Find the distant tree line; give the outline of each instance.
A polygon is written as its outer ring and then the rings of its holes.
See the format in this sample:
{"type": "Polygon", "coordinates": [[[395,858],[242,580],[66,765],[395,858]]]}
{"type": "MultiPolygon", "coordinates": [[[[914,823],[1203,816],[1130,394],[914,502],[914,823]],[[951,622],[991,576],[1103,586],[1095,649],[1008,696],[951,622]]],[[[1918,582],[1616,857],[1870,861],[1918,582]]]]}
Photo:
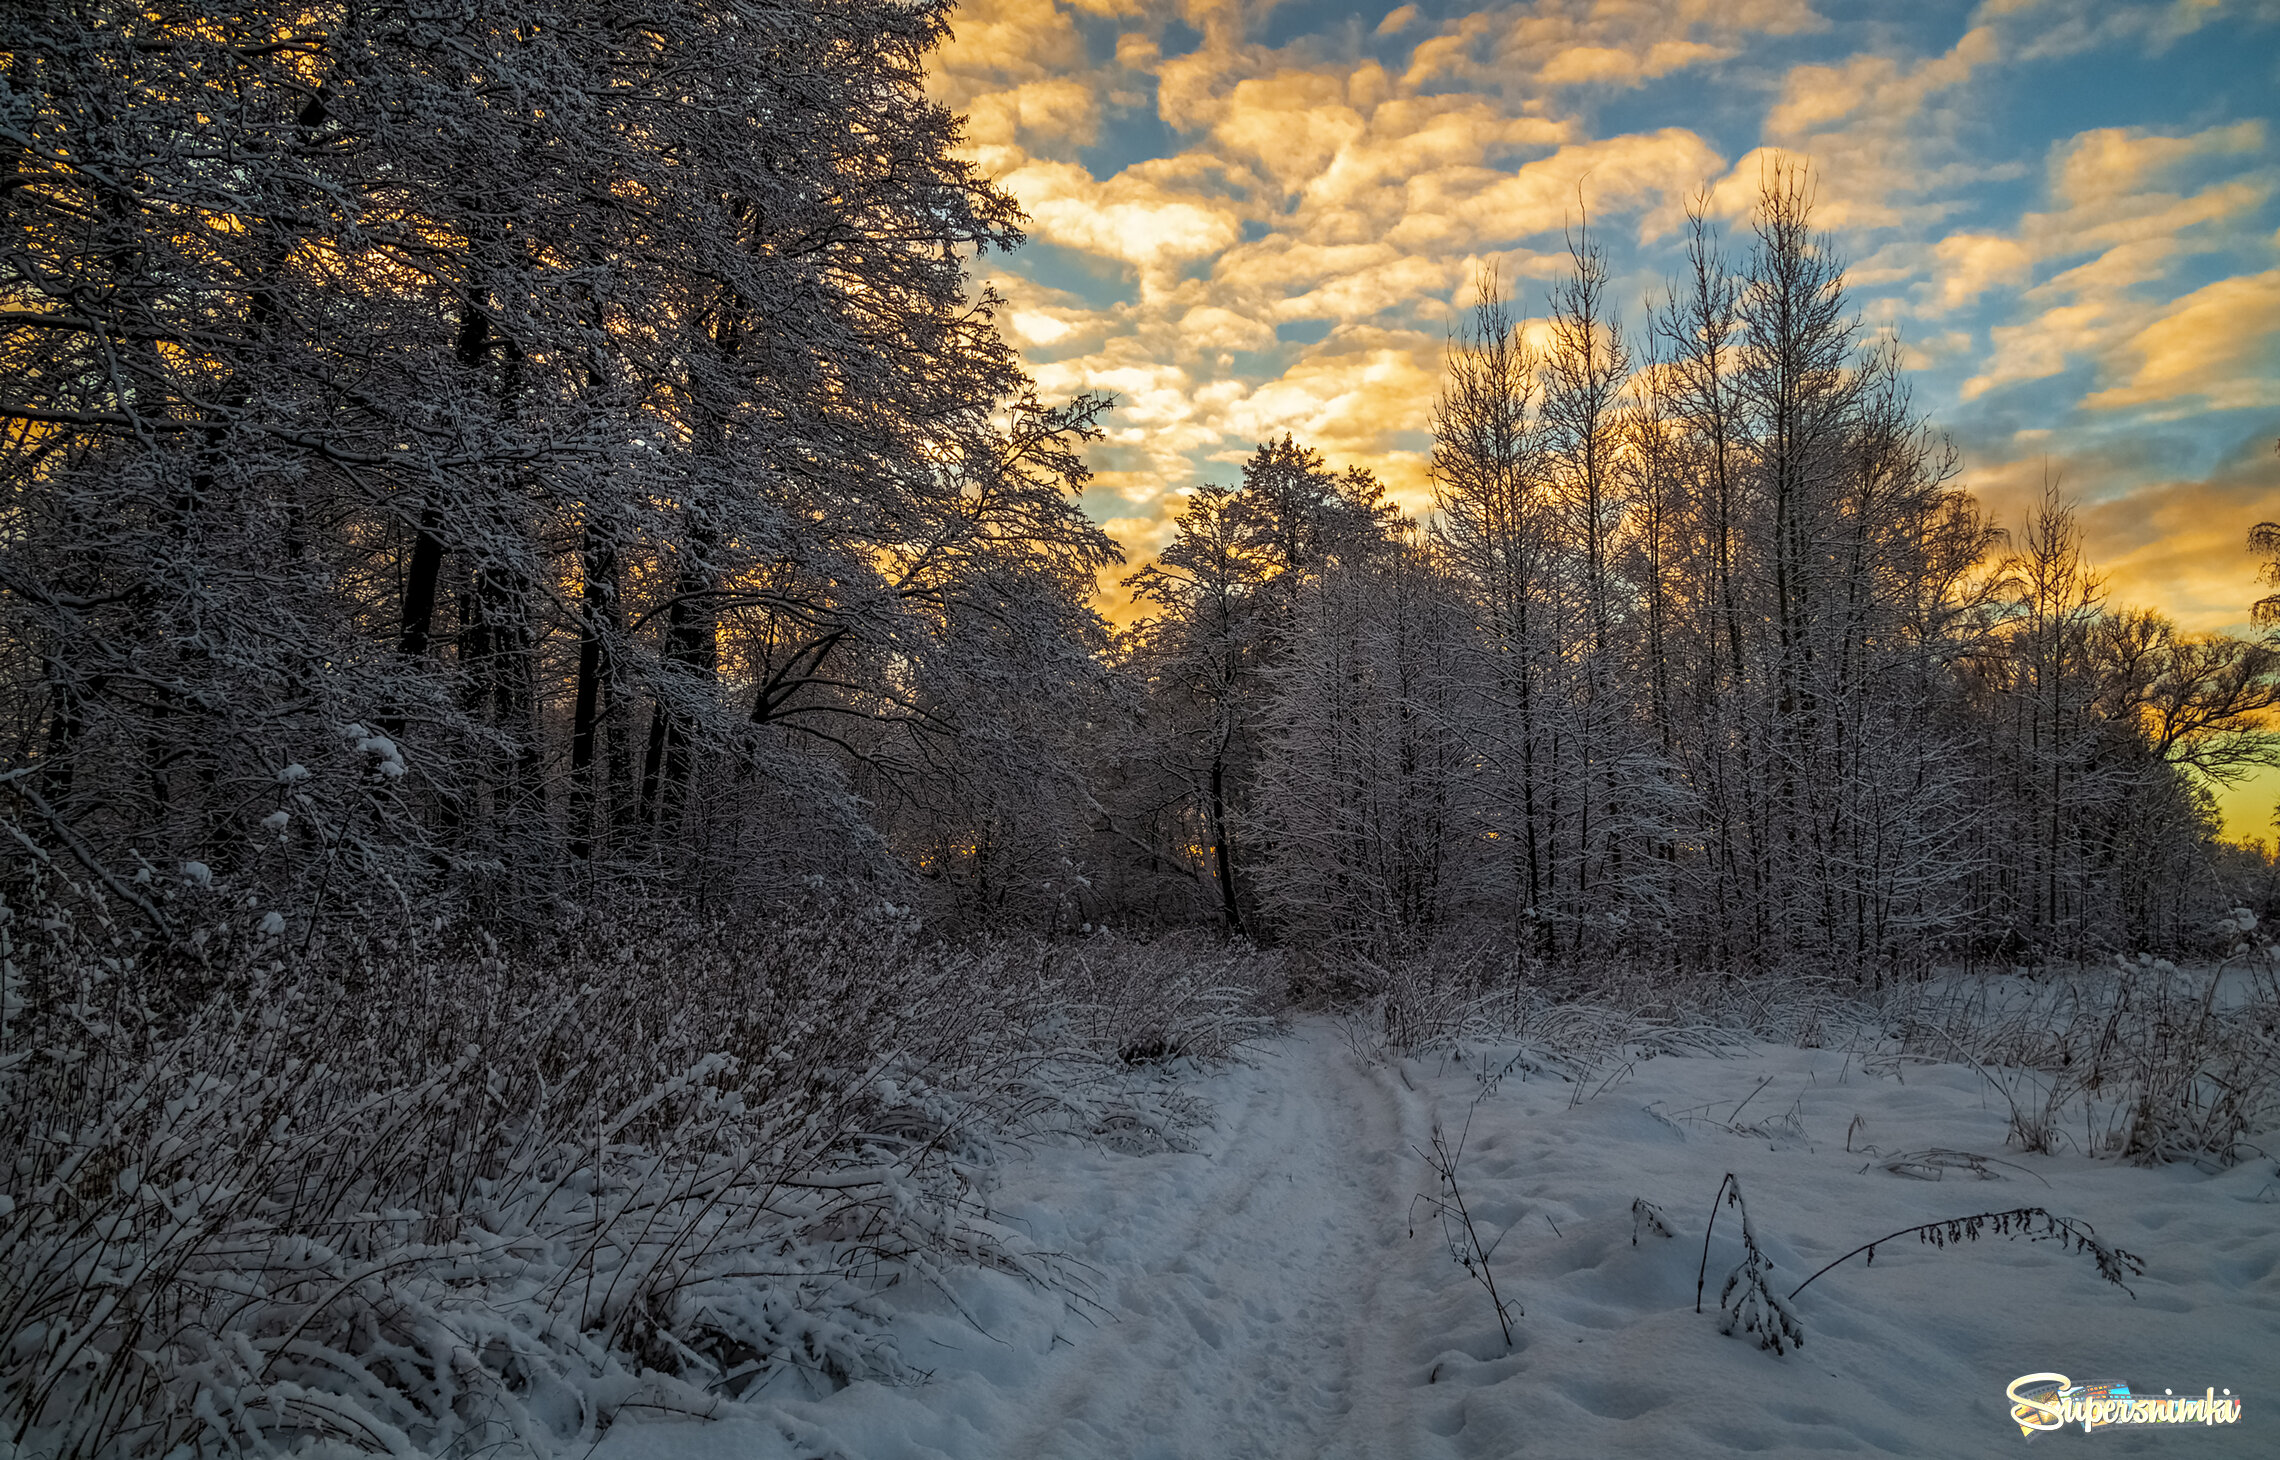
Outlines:
{"type": "MultiPolygon", "coordinates": [[[[1287,441],[1262,446],[1236,488],[1196,492],[1159,562],[1130,580],[1153,611],[1118,647],[1143,704],[1118,761],[1112,827],[1153,854],[1118,884],[1123,898],[1299,944],[1379,956],[1488,932],[1525,958],[1675,960],[1735,970],[1803,961],[1865,972],[1956,959],[2022,961],[2192,947],[2235,899],[2270,897],[2270,860],[2220,843],[2211,788],[2280,758],[2263,716],[2280,698],[2276,645],[2181,632],[2156,612],[2109,606],[2067,501],[2052,489],[2014,542],[1956,485],[1957,455],[1912,409],[1893,345],[1864,336],[1833,247],[1810,227],[1810,178],[1786,167],[1769,176],[1739,258],[1697,211],[1679,276],[1636,334],[1613,315],[1603,254],[1580,232],[1535,345],[1490,275],[1451,350],[1433,423],[1435,511],[1425,525],[1394,519],[1373,483],[1287,441]]],[[[2251,545],[2272,554],[2280,531],[2265,524],[2251,545]]]]}
{"type": "Polygon", "coordinates": [[[1537,344],[1490,277],[1452,349],[1432,429],[1436,512],[1406,521],[1374,482],[1285,438],[1189,500],[1171,547],[1129,579],[1148,617],[1119,636],[1089,606],[1120,550],[1074,505],[1105,399],[1040,400],[967,274],[976,254],[1020,243],[1016,205],[956,157],[957,120],[923,97],[923,65],[949,23],[939,0],[676,0],[636,10],[578,4],[124,6],[85,0],[11,10],[0,24],[5,248],[0,248],[0,895],[138,926],[171,952],[306,947],[322,926],[543,925],[597,900],[675,900],[724,916],[819,881],[922,907],[944,928],[1199,927],[1332,953],[1387,954],[1487,936],[1525,957],[1895,967],[1944,958],[2076,956],[2189,942],[2242,862],[2215,842],[2207,787],[2274,758],[2259,717],[2280,695],[2272,645],[2196,635],[2106,603],[2059,497],[2010,545],[1955,484],[1955,456],[1911,408],[1893,349],[1864,336],[1797,172],[1773,177],[1739,257],[1697,216],[1683,273],[1640,328],[1616,318],[1602,254],[1581,234],[1537,344]]]}

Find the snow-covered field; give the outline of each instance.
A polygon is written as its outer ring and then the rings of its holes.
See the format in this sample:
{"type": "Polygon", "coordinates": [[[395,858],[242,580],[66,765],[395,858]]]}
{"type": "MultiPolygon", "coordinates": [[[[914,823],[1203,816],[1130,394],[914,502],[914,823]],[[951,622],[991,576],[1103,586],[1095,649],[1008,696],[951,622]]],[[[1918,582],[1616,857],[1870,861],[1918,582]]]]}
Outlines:
{"type": "Polygon", "coordinates": [[[2006,1149],[2007,1107],[1968,1066],[1863,1060],[1843,1050],[1747,1045],[1736,1058],[1653,1058],[1579,1085],[1509,1063],[1510,1047],[1398,1061],[1360,1053],[1337,1023],[1315,1019],[1198,1082],[1217,1114],[1192,1151],[1137,1155],[1049,1146],[1004,1168],[991,1204],[1008,1223],[1090,1271],[1087,1294],[1055,1294],[993,1271],[958,1273],[947,1294],[900,1289],[894,1328],[905,1359],[932,1376],[914,1387],[861,1382],[824,1397],[769,1396],[713,1422],[621,1420],[593,1460],[958,1457],[1547,1456],[1867,1453],[1974,1456],[2087,1444],[2100,1454],[2280,1455],[2280,1182],[2268,1158],[2218,1174],[2006,1149]],[[1780,1294],[1849,1248],[1923,1221],[2029,1205],[2081,1220],[2146,1264],[2130,1298],[2081,1254],[1991,1234],[1943,1251],[1907,1238],[1828,1273],[1795,1300],[1805,1344],[1781,1356],[1720,1332],[1719,1288],[1743,1255],[1738,1215],[1729,1208],[1713,1234],[1703,1315],[1693,1309],[1706,1218],[1725,1173],[1737,1176],[1780,1294]],[[2005,1385],[2037,1371],[2159,1395],[2228,1390],[2245,1401],[2237,1424],[2024,1435],[2006,1416],[2005,1385]],[[1503,1295],[1520,1309],[1508,1351],[1485,1289],[1455,1261],[1426,1195],[1442,1189],[1421,1151],[1437,1122],[1454,1138],[1470,1121],[1456,1175],[1503,1295]],[[1674,1236],[1659,1236],[1633,1214],[1635,1198],[1658,1206],[1674,1236]]]}

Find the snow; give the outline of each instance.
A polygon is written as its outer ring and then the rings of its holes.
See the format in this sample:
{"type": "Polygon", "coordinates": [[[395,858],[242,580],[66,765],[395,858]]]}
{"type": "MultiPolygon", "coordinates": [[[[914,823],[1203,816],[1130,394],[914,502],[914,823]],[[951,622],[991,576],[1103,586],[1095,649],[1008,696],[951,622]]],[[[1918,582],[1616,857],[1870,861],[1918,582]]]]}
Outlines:
{"type": "Polygon", "coordinates": [[[2127,1383],[2135,1393],[2246,1396],[2237,1425],[2037,1437],[2118,1454],[2280,1454],[2280,1183],[2268,1158],[2218,1173],[2006,1150],[2007,1107],[1968,1066],[1864,1060],[1845,1050],[1746,1045],[1737,1058],[1646,1058],[1578,1083],[1512,1066],[1511,1046],[1392,1061],[1319,1019],[1197,1082],[1218,1113],[1196,1150],[1139,1155],[1046,1146],[1001,1170],[995,1212],[1090,1275],[1081,1291],[1056,1294],[986,1270],[956,1274],[943,1294],[899,1290],[892,1328],[907,1362],[932,1376],[917,1386],[860,1382],[821,1398],[769,1392],[710,1422],[621,1420],[594,1460],[1015,1459],[1042,1457],[1868,1454],[1985,1456],[2028,1442],[2005,1415],[2004,1387],[2022,1375],[2057,1371],[2079,1384],[2127,1383]],[[2102,1280],[2089,1257],[1991,1234],[1941,1251],[1906,1238],[1827,1273],[1793,1301],[1804,1344],[1782,1356],[1722,1332],[1717,1293],[1743,1257],[1741,1215],[1729,1209],[1715,1228],[1702,1315],[1693,1311],[1705,1220],[1725,1174],[1736,1176],[1777,1297],[1850,1248],[1916,1222],[2029,1205],[2081,1220],[2146,1262],[2132,1297],[2102,1280]],[[1455,1170],[1504,1296],[1519,1307],[1508,1352],[1484,1288],[1458,1264],[1428,1203],[1439,1182],[1423,1156],[1436,1123],[1464,1145],[1455,1170]],[[1639,1197],[1658,1208],[1673,1237],[1633,1215],[1639,1197]]]}

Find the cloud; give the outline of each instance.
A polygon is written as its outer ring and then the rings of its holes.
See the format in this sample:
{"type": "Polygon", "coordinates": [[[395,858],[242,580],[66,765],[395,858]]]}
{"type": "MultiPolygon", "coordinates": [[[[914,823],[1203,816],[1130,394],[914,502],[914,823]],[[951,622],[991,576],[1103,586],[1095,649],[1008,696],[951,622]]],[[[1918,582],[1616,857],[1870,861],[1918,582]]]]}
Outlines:
{"type": "Polygon", "coordinates": [[[975,97],[967,107],[967,137],[976,148],[1049,147],[1056,143],[1090,145],[1097,137],[1100,119],[1099,95],[1092,87],[1064,78],[1026,83],[1018,87],[975,97]]]}
{"type": "Polygon", "coordinates": [[[2035,257],[2030,249],[2018,239],[1989,234],[1959,233],[1942,238],[1933,248],[1938,274],[1937,307],[1948,310],[1971,305],[1990,288],[2023,284],[2031,277],[2035,257]]]}
{"type": "Polygon", "coordinates": [[[1552,150],[1573,137],[1571,126],[1547,118],[1508,115],[1476,96],[1391,97],[1372,107],[1365,126],[1299,188],[1300,210],[1289,225],[1316,239],[1345,242],[1380,241],[1398,224],[1441,199],[1467,196],[1495,183],[1511,160],[1552,150]]]}
{"type": "Polygon", "coordinates": [[[2115,352],[2135,362],[2120,382],[2085,398],[2083,404],[2096,410],[2193,400],[2215,410],[2280,405],[2280,269],[2215,281],[2163,307],[2115,352]]]}
{"type": "Polygon", "coordinates": [[[1004,301],[997,317],[1016,343],[1028,347],[1033,363],[1039,359],[1038,351],[1072,352],[1095,348],[1118,327],[1114,309],[1101,309],[1074,292],[1051,288],[1018,274],[998,269],[982,281],[1004,301]]]}
{"type": "Polygon", "coordinates": [[[1613,83],[1634,86],[1686,67],[1724,59],[1736,53],[1733,47],[1689,41],[1660,41],[1649,46],[1643,54],[1611,47],[1577,46],[1560,51],[1540,68],[1537,79],[1549,87],[1598,83],[1613,83]]]}
{"type": "MultiPolygon", "coordinates": [[[[2085,554],[2106,580],[2109,602],[2118,607],[2158,607],[2190,632],[2249,632],[2249,606],[2259,594],[2255,559],[2244,547],[2248,530],[2280,501],[2280,463],[2267,433],[2242,437],[2207,474],[2193,478],[2153,469],[2163,449],[2143,440],[2048,454],[2034,453],[1976,468],[1967,480],[1998,523],[2016,532],[2039,495],[2046,471],[2076,501],[2085,554]]],[[[2027,446],[2060,439],[2053,432],[2027,432],[2027,446]]]]}
{"type": "Polygon", "coordinates": [[[2017,35],[2016,53],[2024,60],[2048,60],[2095,49],[2123,45],[2157,53],[2212,21],[2225,7],[2222,0],[2164,0],[2160,3],[2132,3],[2128,0],[1988,0],[1974,18],[2017,35]]]}
{"type": "Polygon", "coordinates": [[[1779,95],[1762,124],[1767,145],[1743,157],[1716,191],[1718,209],[1728,217],[1744,217],[1755,202],[1760,178],[1778,159],[1809,158],[1816,178],[1816,216],[1823,228],[1860,229],[1936,223],[1949,206],[1935,198],[1957,184],[2004,170],[1972,155],[1959,144],[1960,106],[1949,98],[1999,58],[1999,40],[1993,28],[1979,25],[1965,32],[1946,53],[1914,60],[1884,51],[1859,52],[1837,63],[1808,62],[1784,73],[1779,95]]]}
{"type": "MultiPolygon", "coordinates": [[[[2028,319],[1990,330],[1994,350],[1961,391],[1967,401],[2003,386],[2056,375],[2081,358],[2099,361],[2109,373],[2130,368],[2124,358],[2135,358],[2142,385],[2115,387],[2092,400],[2107,407],[2160,399],[2161,381],[2195,378],[2183,357],[2193,330],[2216,330],[2210,337],[2238,358],[2249,344],[2226,332],[2207,308],[2221,296],[2254,311],[2263,295],[2253,287],[2214,297],[2174,321],[2140,287],[2160,282],[2184,256],[2225,247],[2271,195],[2271,184],[2263,170],[2210,183],[2192,193],[2170,190],[2208,160],[2262,155],[2263,124],[2248,120],[2181,137],[2110,128],[2081,133],[2053,147],[2048,166],[2048,192],[2057,208],[2025,215],[2010,240],[1974,235],[1954,249],[1957,264],[1968,265],[1975,250],[1991,264],[2013,269],[2093,255],[2027,290],[2021,298],[2035,311],[2028,319]]],[[[1965,268],[1943,284],[1943,295],[2007,280],[1975,280],[1965,268]]]]}
{"type": "Polygon", "coordinates": [[[978,96],[1002,89],[1007,81],[1060,79],[1085,69],[1085,50],[1073,18],[1051,0],[969,0],[957,10],[952,39],[936,51],[928,76],[937,99],[962,112],[978,96]]]}
{"type": "Polygon", "coordinates": [[[1464,15],[1444,25],[1442,34],[1416,48],[1406,79],[1415,85],[1438,77],[1460,80],[1487,91],[1615,85],[1629,86],[1682,69],[1727,59],[1757,36],[1797,34],[1820,29],[1825,23],[1804,0],[1626,0],[1536,0],[1464,15]]]}
{"type": "Polygon", "coordinates": [[[1431,256],[1405,251],[1389,243],[1322,245],[1278,235],[1228,252],[1214,269],[1213,287],[1249,301],[1263,314],[1281,320],[1321,319],[1358,321],[1383,312],[1410,309],[1439,314],[1439,297],[1453,289],[1466,271],[1467,260],[1431,256]]]}
{"type": "Polygon", "coordinates": [[[1414,213],[1395,234],[1396,240],[1435,241],[1462,246],[1514,240],[1557,231],[1581,220],[1582,209],[1598,215],[1636,215],[1641,240],[1672,234],[1682,224],[1686,199],[1722,170],[1723,158],[1700,136],[1686,128],[1673,127],[1564,146],[1551,156],[1523,166],[1439,211],[1414,213]]]}
{"type": "Polygon", "coordinates": [[[1190,348],[1207,351],[1235,350],[1256,351],[1271,348],[1276,340],[1272,325],[1216,305],[1203,305],[1189,309],[1180,319],[1180,333],[1190,348]]]}
{"type": "Polygon", "coordinates": [[[2083,510],[2082,517],[2094,561],[2107,573],[2115,602],[2136,605],[2156,605],[2190,631],[2247,630],[2248,606],[2256,598],[2255,561],[2245,548],[2246,531],[2280,500],[2280,468],[2268,441],[2259,434],[2210,476],[2196,480],[2158,480],[2083,510]]]}
{"type": "MultiPolygon", "coordinates": [[[[2031,58],[2105,46],[2148,52],[2208,20],[2207,7],[2058,0],[1993,0],[1921,50],[1894,40],[1917,29],[1878,15],[1823,18],[1804,0],[1530,0],[1438,15],[1414,4],[1307,31],[1300,13],[1249,0],[970,0],[930,88],[969,116],[967,155],[1022,203],[1047,251],[1029,269],[1067,288],[999,274],[1003,323],[1048,394],[1107,389],[1119,398],[1086,501],[1141,558],[1164,543],[1183,488],[1231,476],[1259,441],[1290,432],[1334,461],[1376,469],[1412,511],[1429,504],[1424,444],[1447,328],[1484,261],[1527,287],[1566,268],[1562,232],[1583,206],[1612,254],[1626,305],[1665,268],[1690,195],[1709,185],[1715,215],[1742,220],[1774,160],[1809,159],[1819,183],[1817,222],[1839,232],[1868,319],[1897,328],[1932,409],[2090,366],[2079,416],[2054,415],[2055,441],[2096,442],[2139,421],[2280,402],[2280,275],[2270,202],[2280,184],[2265,127],[2213,93],[2196,128],[2103,127],[2071,136],[1985,131],[1995,88],[2038,85],[2031,58]],[[1155,154],[1119,168],[1089,150],[1106,141],[1122,161],[1147,137],[1155,154]],[[1755,136],[1731,127],[1761,106],[1755,136]]],[[[2192,555],[2232,552],[2179,514],[2230,512],[2242,487],[2171,481],[2132,489],[2151,469],[2097,465],[2097,552],[2116,567],[2117,591],[2176,606],[2191,625],[2230,622],[2229,589],[2194,577],[2192,555]],[[2186,534],[2178,548],[2129,537],[2131,514],[2186,534]]],[[[2032,105],[2008,108],[2004,127],[2036,125],[2032,105]]],[[[2002,419],[2002,398],[1975,410],[2002,419]]]]}
{"type": "Polygon", "coordinates": [[[2261,120],[2250,119],[2184,136],[2149,135],[2136,129],[2111,127],[2082,132],[2057,149],[2051,164],[2053,194],[2067,206],[2070,221],[2087,222],[2108,210],[2119,209],[2127,216],[2147,211],[2141,195],[2199,157],[2255,155],[2264,149],[2265,127],[2261,120]]]}
{"type": "Polygon", "coordinates": [[[1994,30],[1980,26],[1966,32],[1947,53],[1911,64],[1899,57],[1880,53],[1857,54],[1838,65],[1805,64],[1793,68],[1784,79],[1782,94],[1763,123],[1768,137],[1793,142],[1830,134],[1840,122],[1871,121],[1880,131],[1913,119],[1932,96],[1963,84],[1976,68],[1996,59],[1997,45],[1994,30]]]}
{"type": "Polygon", "coordinates": [[[1461,279],[1461,263],[1404,254],[1334,278],[1300,295],[1283,299],[1276,307],[1276,314],[1285,319],[1359,320],[1398,309],[1430,310],[1436,303],[1436,296],[1448,292],[1461,279]]]}
{"type": "Polygon", "coordinates": [[[1181,186],[1197,181],[1196,170],[1173,161],[1130,167],[1105,182],[1097,181],[1081,165],[1032,159],[1000,179],[1026,208],[1039,235],[1053,242],[1156,272],[1220,253],[1240,239],[1240,216],[1225,200],[1181,186]]]}
{"type": "Polygon", "coordinates": [[[1214,424],[1247,455],[1249,445],[1288,433],[1340,459],[1381,448],[1388,422],[1423,423],[1437,391],[1440,339],[1419,332],[1352,329],[1335,334],[1278,378],[1224,404],[1214,424]]]}
{"type": "Polygon", "coordinates": [[[1289,193],[1323,170],[1341,150],[1360,137],[1367,126],[1360,112],[1348,102],[1348,78],[1321,71],[1282,70],[1271,76],[1240,80],[1225,99],[1212,131],[1214,138],[1233,154],[1256,162],[1289,193]]]}

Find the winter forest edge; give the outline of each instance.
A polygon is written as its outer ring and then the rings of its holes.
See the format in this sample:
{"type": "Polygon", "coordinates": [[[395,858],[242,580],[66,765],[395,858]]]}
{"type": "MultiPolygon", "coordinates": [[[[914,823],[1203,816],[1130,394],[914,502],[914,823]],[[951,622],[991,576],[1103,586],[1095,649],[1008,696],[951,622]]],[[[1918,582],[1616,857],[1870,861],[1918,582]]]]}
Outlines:
{"type": "MultiPolygon", "coordinates": [[[[1911,403],[1898,347],[1861,326],[1802,162],[1770,170],[1746,225],[1693,217],[1684,270],[1649,310],[1625,311],[1580,206],[1566,275],[1539,301],[1485,276],[1449,345],[1431,432],[1434,511],[1404,517],[1376,481],[1285,436],[1188,500],[1170,547],[1136,563],[1074,504],[1110,398],[1040,399],[968,265],[1023,242],[1017,205],[955,155],[960,126],[921,86],[946,3],[732,1],[617,18],[605,8],[43,8],[0,22],[0,133],[9,141],[0,560],[0,822],[0,1156],[0,1455],[169,1455],[180,1445],[556,1453],[643,1406],[697,1414],[779,1374],[907,1376],[877,1294],[961,1263],[1066,1282],[971,1194],[1005,1142],[1051,1138],[1169,1149],[1200,1116],[1178,1074],[1230,1055],[1296,1008],[1345,1012],[1404,1054],[1511,1010],[1589,1005],[1787,1040],[1890,1018],[1930,978],[2101,972],[2149,998],[2196,965],[2265,969],[2231,1032],[2122,1051],[2081,1017],[2000,1052],[2018,1066],[2110,1059],[2140,1097],[2110,1156],[2229,1166],[2280,1111],[2280,997],[2259,925],[2280,917],[2280,862],[2219,835],[2210,787],[2280,761],[2280,639],[2195,635],[2105,594],[2061,490],[2008,532],[1959,487],[1956,452],[1911,403]],[[1107,571],[1144,611],[1117,629],[1094,606],[1107,571]]],[[[2252,620],[2280,626],[2280,524],[2242,522],[2243,562],[2273,586],[2252,620]]]]}

